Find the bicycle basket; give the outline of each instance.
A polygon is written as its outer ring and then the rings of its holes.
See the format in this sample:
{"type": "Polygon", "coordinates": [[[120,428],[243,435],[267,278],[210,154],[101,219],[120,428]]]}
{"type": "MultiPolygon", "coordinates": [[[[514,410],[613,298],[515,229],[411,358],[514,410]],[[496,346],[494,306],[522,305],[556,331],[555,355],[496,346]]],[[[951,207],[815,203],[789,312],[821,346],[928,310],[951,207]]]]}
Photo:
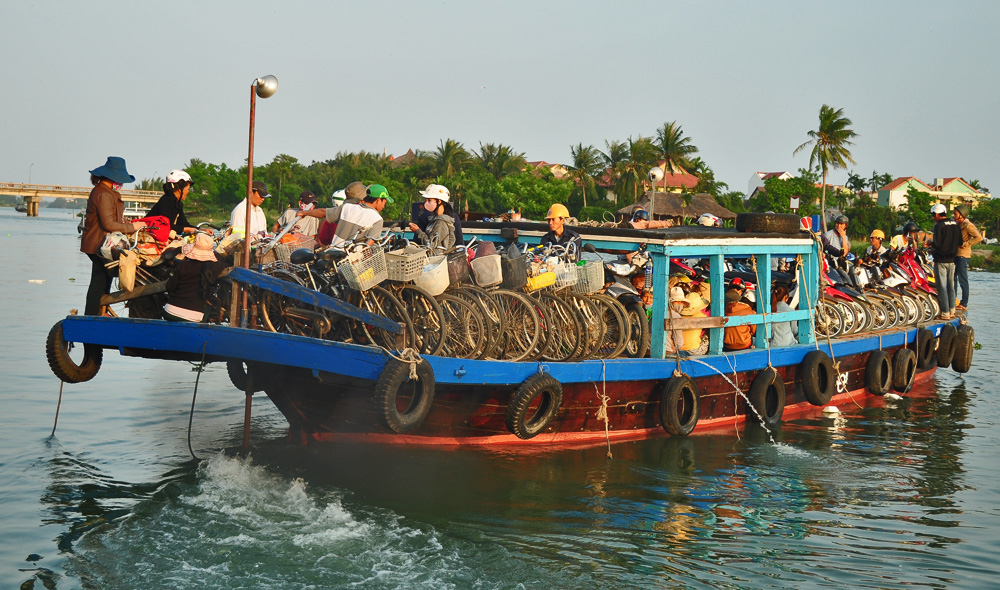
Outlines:
{"type": "Polygon", "coordinates": [[[554,285],[556,282],[556,272],[540,272],[537,276],[528,277],[523,291],[530,292],[550,286],[554,285]]]}
{"type": "Polygon", "coordinates": [[[427,257],[426,250],[421,248],[407,247],[407,248],[385,253],[388,276],[389,280],[400,282],[411,281],[420,276],[427,261],[427,257]]]}
{"type": "Polygon", "coordinates": [[[425,291],[432,296],[437,296],[444,292],[449,285],[449,278],[447,260],[445,256],[433,256],[428,259],[426,264],[422,267],[421,272],[414,280],[414,284],[425,291]]]}
{"type": "Polygon", "coordinates": [[[448,255],[448,271],[450,283],[454,285],[462,283],[471,283],[471,278],[470,274],[468,257],[466,251],[462,250],[448,255]]]}
{"type": "Polygon", "coordinates": [[[578,281],[578,274],[575,264],[563,262],[557,265],[555,269],[556,278],[555,283],[556,288],[561,288],[570,287],[576,285],[578,281]]]}
{"type": "Polygon", "coordinates": [[[501,287],[505,289],[512,290],[520,289],[526,285],[527,279],[527,270],[525,257],[521,256],[510,258],[506,257],[501,257],[501,264],[502,278],[501,287]]]}
{"type": "Polygon", "coordinates": [[[589,260],[584,264],[575,267],[578,274],[578,280],[572,289],[573,292],[583,294],[598,292],[604,285],[604,270],[602,262],[597,260],[589,260]]]}
{"type": "Polygon", "coordinates": [[[381,247],[375,244],[350,253],[338,266],[338,271],[348,286],[355,290],[361,291],[369,289],[384,281],[388,277],[385,255],[381,247]]]}
{"type": "Polygon", "coordinates": [[[477,284],[481,287],[488,287],[496,285],[502,282],[502,268],[500,255],[494,254],[488,255],[478,256],[471,261],[472,271],[477,284]]]}

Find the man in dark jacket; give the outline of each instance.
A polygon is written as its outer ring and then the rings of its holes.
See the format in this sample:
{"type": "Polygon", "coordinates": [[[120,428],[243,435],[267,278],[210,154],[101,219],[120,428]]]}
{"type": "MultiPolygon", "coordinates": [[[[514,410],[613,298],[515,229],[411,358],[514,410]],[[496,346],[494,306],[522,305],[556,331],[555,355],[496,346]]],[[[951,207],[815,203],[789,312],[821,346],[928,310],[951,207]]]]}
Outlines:
{"type": "Polygon", "coordinates": [[[936,286],[941,315],[939,317],[946,320],[954,318],[956,307],[955,270],[955,258],[962,243],[962,232],[958,224],[952,219],[948,218],[947,210],[943,204],[935,204],[930,210],[936,222],[933,232],[933,240],[926,245],[932,246],[936,286]]]}

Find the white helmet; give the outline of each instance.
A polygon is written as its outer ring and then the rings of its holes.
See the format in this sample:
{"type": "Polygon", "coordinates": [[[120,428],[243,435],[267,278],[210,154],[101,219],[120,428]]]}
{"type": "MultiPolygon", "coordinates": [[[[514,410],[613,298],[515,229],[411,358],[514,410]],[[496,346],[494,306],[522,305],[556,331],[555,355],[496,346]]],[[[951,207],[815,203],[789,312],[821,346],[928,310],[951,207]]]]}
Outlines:
{"type": "Polygon", "coordinates": [[[431,184],[423,191],[420,192],[424,199],[430,198],[437,199],[444,202],[450,202],[450,191],[445,186],[437,184],[431,184]]]}
{"type": "Polygon", "coordinates": [[[712,214],[709,213],[705,213],[700,216],[698,220],[698,224],[703,226],[712,227],[717,224],[718,218],[712,214]]]}
{"type": "Polygon", "coordinates": [[[346,191],[343,189],[334,192],[332,196],[334,204],[342,204],[346,199],[346,191]]]}
{"type": "Polygon", "coordinates": [[[931,207],[931,215],[946,215],[947,211],[946,207],[942,204],[938,203],[931,207]]]}
{"type": "Polygon", "coordinates": [[[192,183],[191,177],[188,173],[183,170],[171,170],[166,177],[166,182],[171,184],[183,181],[190,183],[192,183]]]}

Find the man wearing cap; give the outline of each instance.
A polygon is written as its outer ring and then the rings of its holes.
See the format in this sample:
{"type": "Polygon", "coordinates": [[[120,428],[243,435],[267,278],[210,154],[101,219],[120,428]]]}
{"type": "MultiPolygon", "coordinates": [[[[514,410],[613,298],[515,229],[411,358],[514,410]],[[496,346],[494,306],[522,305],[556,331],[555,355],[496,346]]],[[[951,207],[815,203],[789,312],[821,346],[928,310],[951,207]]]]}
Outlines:
{"type": "MultiPolygon", "coordinates": [[[[266,218],[261,206],[265,199],[270,197],[266,184],[257,180],[253,181],[249,198],[251,206],[250,229],[249,234],[252,241],[258,239],[267,233],[266,218]]],[[[231,232],[240,237],[245,237],[246,213],[247,199],[242,199],[231,212],[230,224],[231,232]]]]}
{"type": "Polygon", "coordinates": [[[969,297],[968,268],[972,245],[982,242],[982,236],[975,226],[968,219],[969,210],[966,205],[962,204],[955,207],[953,211],[953,219],[960,227],[962,234],[962,242],[957,252],[955,260],[955,272],[957,285],[961,288],[962,295],[955,309],[963,311],[967,309],[969,297]]]}
{"type": "Polygon", "coordinates": [[[930,210],[936,222],[933,231],[932,241],[925,244],[932,247],[937,292],[940,310],[940,319],[948,320],[953,318],[956,310],[955,291],[955,257],[962,242],[962,230],[954,220],[948,218],[945,206],[941,204],[935,204],[930,210]]]}
{"type": "Polygon", "coordinates": [[[303,217],[325,218],[328,222],[337,224],[330,246],[339,247],[346,242],[366,237],[369,244],[380,236],[383,226],[383,221],[381,213],[387,203],[395,202],[389,195],[387,190],[383,185],[373,184],[367,188],[364,200],[359,203],[346,202],[337,208],[317,209],[296,212],[296,216],[303,217]]]}
{"type": "MultiPolygon", "coordinates": [[[[314,209],[317,198],[315,194],[310,191],[303,191],[300,195],[298,202],[298,209],[288,208],[282,215],[276,223],[272,231],[276,233],[294,220],[298,211],[306,211],[314,209]]],[[[318,233],[320,222],[319,218],[309,217],[303,217],[298,220],[290,231],[308,236],[313,237],[318,233]]]]}
{"type": "Polygon", "coordinates": [[[565,227],[565,222],[569,217],[568,209],[562,204],[556,203],[551,206],[546,216],[550,230],[541,237],[540,244],[544,245],[549,244],[567,246],[572,242],[575,242],[575,250],[571,262],[576,262],[580,260],[582,245],[582,239],[579,233],[569,228],[565,227]]]}
{"type": "MultiPolygon", "coordinates": [[[[421,207],[417,217],[409,223],[409,228],[415,235],[422,232],[427,233],[428,226],[435,214],[421,207]]],[[[460,245],[464,245],[464,237],[459,216],[452,206],[449,209],[449,214],[453,220],[455,244],[460,245]]],[[[442,185],[436,184],[431,184],[424,190],[420,192],[424,199],[433,198],[437,198],[433,195],[446,194],[450,202],[450,191],[442,185]]]]}

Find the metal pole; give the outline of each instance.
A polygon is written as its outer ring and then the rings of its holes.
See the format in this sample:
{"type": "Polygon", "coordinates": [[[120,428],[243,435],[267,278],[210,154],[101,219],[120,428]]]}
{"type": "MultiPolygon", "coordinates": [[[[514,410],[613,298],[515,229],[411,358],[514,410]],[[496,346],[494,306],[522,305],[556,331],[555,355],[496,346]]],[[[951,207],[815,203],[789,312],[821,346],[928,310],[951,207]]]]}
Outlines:
{"type": "MultiPolygon", "coordinates": [[[[243,257],[241,266],[249,269],[250,249],[250,242],[251,202],[253,175],[253,163],[254,141],[256,82],[250,86],[250,107],[249,130],[248,163],[246,202],[243,257]]],[[[239,313],[234,313],[233,317],[240,317],[240,327],[248,326],[247,317],[248,294],[245,288],[241,286],[242,293],[239,313]]]]}

